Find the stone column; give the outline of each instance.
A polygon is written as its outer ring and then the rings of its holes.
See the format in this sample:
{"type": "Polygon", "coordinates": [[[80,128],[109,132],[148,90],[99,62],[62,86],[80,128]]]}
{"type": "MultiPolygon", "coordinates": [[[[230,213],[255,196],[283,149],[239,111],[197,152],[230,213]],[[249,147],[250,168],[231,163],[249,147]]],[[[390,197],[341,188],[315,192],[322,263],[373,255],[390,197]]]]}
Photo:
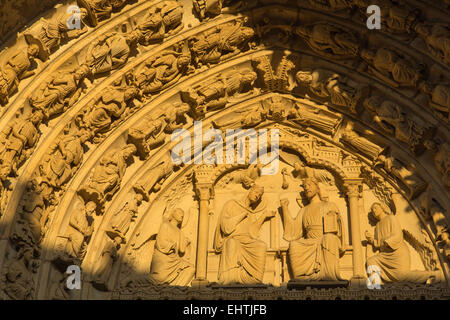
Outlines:
{"type": "Polygon", "coordinates": [[[209,221],[209,201],[212,195],[212,185],[210,173],[212,172],[212,167],[204,165],[200,165],[195,171],[195,188],[199,203],[198,233],[197,240],[196,272],[195,277],[192,283],[193,286],[202,286],[207,284],[207,269],[208,247],[209,221]]]}
{"type": "Polygon", "coordinates": [[[362,186],[360,179],[351,179],[344,181],[344,185],[346,190],[346,194],[348,198],[349,207],[350,215],[351,235],[353,251],[353,276],[350,282],[352,286],[361,286],[365,284],[365,272],[362,251],[362,246],[360,229],[359,208],[358,204],[359,196],[359,191],[362,186]]]}

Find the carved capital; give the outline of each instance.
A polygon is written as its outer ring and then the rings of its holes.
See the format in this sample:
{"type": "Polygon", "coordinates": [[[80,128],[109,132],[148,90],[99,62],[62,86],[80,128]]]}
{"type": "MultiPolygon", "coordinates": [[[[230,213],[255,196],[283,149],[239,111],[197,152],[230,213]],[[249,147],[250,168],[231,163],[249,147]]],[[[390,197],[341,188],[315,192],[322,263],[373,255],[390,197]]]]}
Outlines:
{"type": "Polygon", "coordinates": [[[199,165],[194,169],[195,187],[196,193],[200,200],[208,200],[211,198],[212,194],[213,177],[214,167],[211,165],[199,165]]]}
{"type": "Polygon", "coordinates": [[[360,179],[348,179],[344,181],[344,186],[346,194],[349,197],[358,197],[362,188],[362,180],[360,179]]]}

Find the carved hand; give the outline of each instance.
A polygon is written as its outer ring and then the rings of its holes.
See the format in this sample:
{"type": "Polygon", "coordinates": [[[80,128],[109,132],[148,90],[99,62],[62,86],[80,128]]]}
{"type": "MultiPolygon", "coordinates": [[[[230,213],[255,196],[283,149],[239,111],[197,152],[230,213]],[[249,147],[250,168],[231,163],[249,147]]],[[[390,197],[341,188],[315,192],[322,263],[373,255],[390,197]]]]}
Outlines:
{"type": "Polygon", "coordinates": [[[280,202],[281,207],[283,208],[287,208],[289,204],[289,200],[287,199],[281,199],[280,202]]]}
{"type": "Polygon", "coordinates": [[[374,239],[372,234],[368,231],[366,231],[365,234],[365,236],[367,240],[370,244],[373,244],[374,243],[374,239]]]}

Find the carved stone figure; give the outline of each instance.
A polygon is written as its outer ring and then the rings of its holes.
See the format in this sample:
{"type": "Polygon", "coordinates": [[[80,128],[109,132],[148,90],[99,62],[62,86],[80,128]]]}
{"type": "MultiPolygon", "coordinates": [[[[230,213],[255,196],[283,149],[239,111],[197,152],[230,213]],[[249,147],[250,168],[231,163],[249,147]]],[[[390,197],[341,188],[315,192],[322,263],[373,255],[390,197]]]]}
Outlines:
{"type": "Polygon", "coordinates": [[[183,8],[181,4],[176,1],[168,0],[151,7],[142,20],[138,22],[137,29],[141,32],[140,43],[144,45],[148,45],[154,42],[161,41],[170,34],[177,32],[183,28],[182,17],[183,19],[183,8]]]}
{"type": "Polygon", "coordinates": [[[424,191],[427,187],[428,183],[423,180],[420,176],[415,173],[415,167],[411,164],[407,167],[402,163],[398,160],[393,157],[388,157],[384,155],[379,155],[377,160],[375,162],[375,166],[382,166],[389,173],[396,177],[407,189],[407,194],[409,199],[414,199],[424,191]]]}
{"type": "Polygon", "coordinates": [[[55,72],[49,81],[44,83],[33,93],[29,99],[30,105],[36,110],[40,110],[44,113],[46,121],[47,120],[63,112],[69,108],[77,101],[81,94],[82,90],[82,82],[89,73],[91,71],[84,65],[76,69],[70,71],[60,72],[55,72]]]}
{"type": "Polygon", "coordinates": [[[93,44],[89,49],[86,55],[86,63],[94,75],[109,72],[122,66],[126,63],[130,54],[131,48],[139,39],[139,34],[136,32],[132,32],[128,34],[122,34],[113,32],[113,33],[102,34],[93,44]]]}
{"type": "Polygon", "coordinates": [[[432,108],[440,112],[442,112],[446,115],[447,119],[450,119],[450,85],[442,83],[437,84],[433,85],[427,82],[423,82],[420,88],[429,98],[429,103],[432,108]]]}
{"type": "Polygon", "coordinates": [[[38,128],[43,119],[43,114],[38,111],[33,113],[25,119],[21,119],[19,118],[14,120],[4,128],[0,135],[0,153],[1,157],[0,164],[0,180],[3,181],[11,174],[16,172],[20,164],[24,162],[29,156],[33,150],[40,136],[38,128]]]}
{"type": "Polygon", "coordinates": [[[129,0],[77,0],[77,3],[80,8],[86,10],[88,14],[88,17],[93,27],[96,27],[99,22],[110,18],[113,10],[117,10],[121,8],[129,0]]]}
{"type": "Polygon", "coordinates": [[[268,115],[268,110],[259,103],[234,111],[212,122],[215,128],[233,129],[244,128],[248,128],[253,127],[266,120],[268,115]]]}
{"type": "Polygon", "coordinates": [[[86,202],[90,201],[94,201],[101,207],[105,202],[107,200],[114,195],[120,187],[120,184],[127,167],[127,162],[132,159],[132,157],[136,152],[136,146],[129,144],[118,151],[112,151],[101,159],[99,164],[94,168],[92,176],[88,183],[82,186],[78,191],[80,195],[86,202]]]}
{"type": "Polygon", "coordinates": [[[203,116],[209,111],[219,109],[225,106],[231,96],[249,91],[257,77],[256,72],[246,69],[236,73],[232,73],[220,76],[215,79],[210,79],[202,83],[193,86],[187,90],[182,90],[181,95],[183,101],[189,103],[193,109],[195,114],[199,116],[203,116]]]}
{"type": "Polygon", "coordinates": [[[419,88],[419,82],[423,80],[423,72],[424,68],[422,64],[409,57],[391,49],[383,48],[379,48],[376,52],[365,49],[361,50],[361,56],[369,65],[369,71],[382,80],[395,87],[408,87],[419,88]]]}
{"type": "Polygon", "coordinates": [[[445,186],[450,187],[450,144],[447,142],[438,145],[438,144],[431,140],[427,140],[425,143],[425,147],[429,150],[434,153],[434,159],[435,165],[438,171],[442,175],[442,180],[445,186]]]}
{"type": "Polygon", "coordinates": [[[306,178],[304,181],[304,189],[309,203],[297,214],[296,218],[292,218],[288,209],[289,201],[286,199],[280,200],[281,204],[281,210],[284,228],[284,239],[289,241],[289,246],[288,253],[294,280],[328,280],[335,281],[342,280],[340,275],[339,260],[344,251],[342,220],[337,206],[332,202],[324,201],[321,197],[321,193],[318,182],[315,178],[306,178]]]}
{"type": "Polygon", "coordinates": [[[167,220],[163,221],[156,238],[155,246],[150,269],[150,275],[152,283],[161,284],[166,284],[178,286],[185,286],[189,285],[194,276],[195,270],[193,264],[189,262],[190,250],[190,240],[183,233],[181,229],[184,217],[184,211],[178,207],[172,211],[167,220]]]}
{"type": "Polygon", "coordinates": [[[201,20],[202,20],[209,16],[213,16],[218,15],[221,13],[223,4],[223,0],[193,0],[193,5],[195,12],[199,18],[201,20]]]}
{"type": "Polygon", "coordinates": [[[112,239],[119,237],[122,239],[122,243],[125,243],[126,238],[125,238],[131,224],[137,216],[138,209],[143,199],[143,195],[139,193],[135,193],[131,201],[127,201],[123,207],[116,213],[114,215],[111,219],[108,230],[106,232],[108,236],[112,239]]]}
{"type": "Polygon", "coordinates": [[[189,45],[196,64],[201,65],[215,64],[238,54],[245,49],[249,41],[255,34],[254,30],[248,27],[244,27],[242,22],[228,22],[215,27],[208,30],[199,35],[193,37],[189,39],[189,45]]]}
{"type": "Polygon", "coordinates": [[[306,104],[296,103],[296,110],[295,115],[292,120],[306,127],[312,127],[330,134],[334,134],[339,127],[342,122],[342,117],[337,114],[319,108],[315,108],[306,104]]]}
{"type": "Polygon", "coordinates": [[[340,139],[345,144],[352,148],[357,150],[368,156],[372,160],[376,160],[384,151],[385,153],[386,148],[379,145],[362,136],[355,132],[353,128],[353,125],[350,121],[347,126],[343,132],[340,139]]]}
{"type": "Polygon", "coordinates": [[[276,212],[266,210],[267,206],[265,199],[263,198],[264,188],[255,184],[250,190],[247,196],[242,200],[229,200],[224,206],[218,221],[215,233],[214,242],[214,248],[217,253],[220,253],[218,280],[220,284],[230,284],[234,283],[249,284],[262,283],[265,266],[266,253],[267,245],[262,241],[258,239],[260,230],[265,221],[274,217],[276,212]]]}
{"type": "Polygon", "coordinates": [[[385,210],[380,203],[374,203],[371,207],[371,212],[373,216],[377,221],[375,228],[375,236],[366,231],[366,240],[380,251],[376,255],[372,256],[367,259],[367,266],[370,271],[369,266],[375,266],[379,267],[381,278],[384,282],[394,282],[398,281],[424,283],[430,280],[430,278],[435,278],[432,280],[443,281],[443,275],[441,270],[433,271],[410,271],[410,255],[409,250],[403,238],[403,231],[396,217],[385,210]]]}
{"type": "Polygon", "coordinates": [[[423,143],[424,139],[431,138],[435,132],[435,128],[426,128],[413,119],[413,117],[407,114],[399,104],[389,100],[385,100],[380,96],[372,96],[364,101],[364,106],[372,113],[374,122],[387,134],[395,136],[396,139],[409,145],[412,152],[416,154],[419,154],[424,151],[423,143]]]}
{"type": "Polygon", "coordinates": [[[82,116],[82,124],[81,126],[91,131],[93,134],[104,133],[110,130],[113,122],[123,116],[130,104],[139,94],[138,89],[134,87],[121,88],[113,87],[109,87],[107,91],[103,93],[93,107],[82,116]]]}
{"type": "Polygon", "coordinates": [[[170,154],[168,154],[146,174],[136,183],[133,187],[136,192],[144,195],[144,199],[148,202],[149,196],[152,192],[158,192],[166,179],[173,173],[174,169],[174,164],[170,154]]]}
{"type": "Polygon", "coordinates": [[[134,144],[137,148],[137,153],[141,159],[147,158],[151,150],[158,147],[165,142],[166,135],[171,133],[175,130],[181,128],[185,122],[184,115],[190,110],[190,106],[187,104],[182,104],[179,106],[170,106],[164,114],[156,118],[149,116],[144,119],[141,124],[129,129],[128,134],[128,143],[134,144]]]}
{"type": "Polygon", "coordinates": [[[172,51],[164,51],[161,55],[148,59],[142,67],[137,70],[136,84],[143,94],[154,94],[164,89],[177,82],[181,76],[191,71],[191,57],[189,51],[180,52],[172,51]]]}
{"type": "Polygon", "coordinates": [[[104,247],[102,251],[101,255],[94,272],[94,276],[92,282],[93,286],[98,289],[102,291],[107,291],[111,290],[110,278],[112,270],[114,263],[118,258],[118,251],[120,247],[122,240],[120,237],[116,237],[113,241],[107,238],[107,242],[104,247]]]}
{"type": "Polygon", "coordinates": [[[294,29],[294,33],[306,39],[311,48],[317,52],[337,57],[348,57],[357,56],[359,49],[359,44],[356,35],[352,32],[328,23],[321,22],[313,25],[305,26],[299,26],[294,29]]]}
{"type": "Polygon", "coordinates": [[[305,86],[314,94],[319,97],[330,100],[334,105],[348,108],[351,113],[356,113],[358,104],[368,95],[369,86],[359,85],[356,87],[349,86],[346,80],[341,77],[340,75],[329,70],[321,69],[317,69],[311,72],[309,71],[299,71],[296,75],[296,79],[299,85],[305,86]]]}
{"type": "Polygon", "coordinates": [[[41,178],[41,182],[47,185],[50,190],[45,193],[49,194],[52,191],[60,189],[64,185],[70,180],[82,162],[84,153],[83,144],[91,138],[93,132],[85,131],[78,131],[80,132],[71,133],[67,132],[51,145],[50,146],[44,158],[39,166],[39,170],[41,178]]]}
{"type": "MultiPolygon", "coordinates": [[[[67,10],[63,10],[63,12],[58,14],[50,19],[49,20],[41,18],[42,27],[39,31],[39,38],[43,44],[47,51],[47,54],[50,54],[53,49],[58,47],[60,43],[63,38],[75,38],[88,31],[84,24],[83,27],[79,29],[70,29],[68,23],[75,13],[71,12],[67,12],[67,10]]],[[[80,8],[80,15],[81,21],[85,20],[88,14],[86,8],[80,8]]]]}
{"type": "Polygon", "coordinates": [[[20,80],[32,76],[36,72],[27,70],[31,67],[31,63],[34,58],[38,57],[39,51],[39,46],[36,44],[30,44],[26,50],[19,50],[12,55],[9,59],[0,66],[0,105],[5,105],[9,102],[9,97],[17,90],[20,80]]]}
{"type": "Polygon", "coordinates": [[[89,202],[85,204],[83,210],[76,210],[71,214],[69,222],[69,230],[66,235],[67,239],[65,249],[65,253],[68,255],[69,259],[73,259],[74,262],[82,262],[86,253],[87,246],[94,231],[93,224],[93,216],[95,213],[97,205],[93,202],[89,202]]]}
{"type": "Polygon", "coordinates": [[[35,252],[33,249],[21,249],[18,254],[17,258],[10,263],[5,269],[3,277],[5,293],[13,300],[28,300],[33,299],[34,291],[34,282],[32,278],[32,273],[36,271],[36,267],[35,252]]]}
{"type": "Polygon", "coordinates": [[[448,27],[443,25],[436,24],[431,26],[423,24],[418,24],[415,29],[418,34],[423,37],[430,53],[435,57],[448,65],[450,64],[450,31],[448,27]]]}

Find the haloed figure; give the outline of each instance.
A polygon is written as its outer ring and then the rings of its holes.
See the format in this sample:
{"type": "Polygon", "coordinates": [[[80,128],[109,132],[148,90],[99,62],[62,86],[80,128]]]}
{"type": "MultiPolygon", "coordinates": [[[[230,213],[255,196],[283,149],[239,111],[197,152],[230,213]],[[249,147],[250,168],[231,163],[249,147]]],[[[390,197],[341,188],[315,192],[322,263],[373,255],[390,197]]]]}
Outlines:
{"type": "Polygon", "coordinates": [[[219,283],[224,284],[239,283],[244,284],[261,283],[264,274],[267,245],[262,241],[258,239],[260,229],[265,221],[274,217],[275,211],[266,211],[266,203],[263,198],[264,188],[255,184],[250,190],[247,196],[242,200],[229,200],[225,205],[222,211],[215,231],[214,248],[216,252],[221,253],[220,259],[218,279],[219,283]]]}

